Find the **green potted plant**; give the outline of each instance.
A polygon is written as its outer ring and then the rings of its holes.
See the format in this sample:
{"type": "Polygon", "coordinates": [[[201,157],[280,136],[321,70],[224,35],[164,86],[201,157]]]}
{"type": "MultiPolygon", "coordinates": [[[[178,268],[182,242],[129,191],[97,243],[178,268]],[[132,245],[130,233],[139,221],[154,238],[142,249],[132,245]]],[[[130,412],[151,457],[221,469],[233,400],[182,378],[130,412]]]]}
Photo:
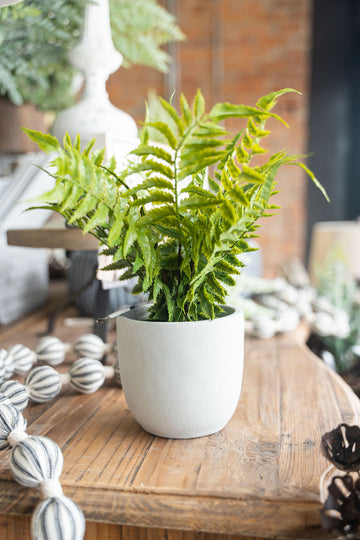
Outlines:
{"type": "Polygon", "coordinates": [[[150,306],[130,310],[117,318],[120,373],[126,398],[132,414],[147,431],[162,436],[186,438],[209,434],[220,430],[232,416],[240,395],[243,359],[243,325],[241,312],[226,306],[227,287],[233,285],[242,265],[239,255],[251,250],[246,240],[256,235],[258,219],[273,211],[271,199],[275,192],[276,175],[281,165],[301,166],[326,196],[322,187],[300,158],[283,150],[258,163],[257,157],[267,152],[259,143],[271,133],[264,128],[269,117],[285,123],[272,109],[278,97],[292,90],[284,89],[260,98],[254,107],[218,103],[207,114],[202,93],[198,91],[190,107],[183,94],[180,98],[180,114],[169,102],[159,99],[167,120],[145,122],[139,145],[131,154],[127,165],[117,173],[115,157],[104,165],[104,150],[92,152],[93,141],[81,152],[79,137],[73,143],[67,135],[62,144],[51,135],[25,130],[44,152],[56,152],[50,174],[55,180],[54,188],[40,198],[44,206],[61,213],[70,224],[96,236],[107,254],[114,258],[108,269],[123,269],[122,279],[138,277],[133,293],[147,292],[150,306]],[[244,128],[231,138],[222,123],[228,118],[239,118],[246,122],[244,128]],[[166,145],[150,142],[149,129],[159,132],[166,141],[166,145]]]}
{"type": "MultiPolygon", "coordinates": [[[[44,115],[47,112],[56,113],[74,104],[76,97],[73,82],[76,71],[69,61],[68,54],[78,42],[82,32],[85,6],[89,0],[24,0],[12,6],[0,7],[0,116],[3,120],[0,130],[0,147],[3,152],[24,152],[32,149],[31,141],[22,134],[19,128],[23,125],[36,129],[45,130],[52,120],[53,114],[44,115]]],[[[110,0],[109,5],[113,40],[116,48],[124,57],[123,66],[129,67],[135,64],[149,66],[163,72],[167,72],[170,57],[161,47],[170,41],[184,39],[183,34],[176,24],[174,16],[154,0],[110,0]]]]}

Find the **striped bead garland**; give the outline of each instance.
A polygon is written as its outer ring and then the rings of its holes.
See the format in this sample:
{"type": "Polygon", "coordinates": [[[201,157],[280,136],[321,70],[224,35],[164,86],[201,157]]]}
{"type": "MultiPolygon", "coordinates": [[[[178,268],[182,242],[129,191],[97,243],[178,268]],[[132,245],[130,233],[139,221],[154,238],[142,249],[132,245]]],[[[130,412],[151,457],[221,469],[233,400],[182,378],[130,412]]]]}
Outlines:
{"type": "Polygon", "coordinates": [[[5,349],[0,349],[0,364],[1,362],[4,364],[5,368],[5,372],[3,376],[3,380],[7,380],[11,377],[13,373],[15,368],[15,364],[14,359],[11,353],[10,353],[5,349]]]}
{"type": "Polygon", "coordinates": [[[32,366],[37,360],[36,353],[29,348],[21,344],[17,344],[10,346],[7,350],[12,356],[14,360],[15,364],[15,373],[20,374],[24,374],[30,370],[32,366]]]}
{"type": "Polygon", "coordinates": [[[33,540],[82,540],[85,532],[85,519],[83,513],[75,503],[65,495],[61,497],[53,497],[42,502],[37,506],[32,517],[31,529],[33,540]]]}
{"type": "Polygon", "coordinates": [[[31,400],[38,403],[42,403],[50,400],[57,396],[61,389],[61,381],[59,373],[50,366],[37,366],[29,373],[24,382],[25,387],[31,400]]]}
{"type": "Polygon", "coordinates": [[[58,445],[47,437],[29,436],[27,438],[16,445],[12,452],[10,460],[10,465],[13,476],[16,481],[22,485],[29,487],[38,487],[45,481],[59,478],[61,474],[63,465],[63,455],[58,445]]]}
{"type": "Polygon", "coordinates": [[[59,339],[55,337],[51,336],[47,336],[40,339],[36,344],[34,348],[35,353],[39,362],[44,362],[54,366],[62,363],[65,357],[66,351],[66,347],[64,343],[59,339]]]}
{"type": "Polygon", "coordinates": [[[70,384],[80,392],[83,393],[92,393],[99,389],[105,379],[104,366],[99,361],[89,358],[80,358],[74,362],[69,371],[70,377],[70,384]]]}
{"type": "Polygon", "coordinates": [[[9,401],[17,410],[21,412],[27,407],[29,399],[28,393],[24,385],[17,381],[11,380],[5,382],[0,385],[0,394],[4,395],[9,401]]]}
{"type": "Polygon", "coordinates": [[[91,358],[97,360],[101,360],[105,353],[106,349],[106,345],[100,337],[93,334],[84,334],[76,340],[73,346],[73,349],[76,354],[81,357],[91,358]]]}
{"type": "Polygon", "coordinates": [[[13,431],[25,432],[27,423],[22,414],[14,407],[4,403],[0,403],[0,450],[10,447],[10,442],[9,444],[8,438],[13,431]]]}

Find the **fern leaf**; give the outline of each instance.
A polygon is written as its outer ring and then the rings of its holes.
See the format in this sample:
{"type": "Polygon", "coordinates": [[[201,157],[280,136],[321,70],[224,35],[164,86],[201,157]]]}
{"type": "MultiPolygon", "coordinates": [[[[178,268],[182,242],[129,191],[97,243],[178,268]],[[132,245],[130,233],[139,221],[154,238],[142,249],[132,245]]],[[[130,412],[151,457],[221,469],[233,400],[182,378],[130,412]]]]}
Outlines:
{"type": "Polygon", "coordinates": [[[220,190],[220,186],[219,185],[215,180],[210,177],[208,177],[208,183],[211,190],[216,194],[218,194],[220,190]]]}
{"type": "Polygon", "coordinates": [[[199,186],[193,185],[189,185],[182,189],[180,193],[194,193],[200,196],[210,198],[217,198],[214,194],[207,190],[199,186]]]}
{"type": "Polygon", "coordinates": [[[182,115],[183,121],[186,126],[189,126],[192,122],[192,116],[190,108],[186,98],[183,93],[182,95],[181,93],[180,100],[180,104],[182,115]]]}
{"type": "Polygon", "coordinates": [[[161,133],[164,136],[168,143],[171,148],[175,150],[177,145],[177,139],[167,124],[163,122],[159,121],[157,122],[151,122],[147,124],[146,125],[155,129],[161,133]]]}
{"type": "Polygon", "coordinates": [[[195,97],[193,107],[194,115],[197,120],[201,118],[204,115],[205,111],[205,101],[203,96],[200,90],[198,89],[195,97]]]}
{"type": "Polygon", "coordinates": [[[211,198],[207,198],[202,196],[194,196],[190,198],[187,198],[181,201],[180,206],[183,209],[199,209],[203,208],[207,206],[211,207],[211,206],[215,207],[219,204],[219,200],[218,199],[213,197],[213,195],[211,198]]]}
{"type": "Polygon", "coordinates": [[[250,202],[247,196],[242,188],[236,184],[234,184],[234,185],[229,192],[228,191],[230,197],[237,202],[246,207],[248,207],[250,203],[250,202]]]}
{"type": "Polygon", "coordinates": [[[262,97],[257,101],[256,105],[261,108],[265,110],[269,111],[274,107],[276,103],[276,99],[284,94],[294,92],[298,94],[302,94],[296,90],[290,88],[286,88],[278,91],[273,92],[262,97]]]}
{"type": "Polygon", "coordinates": [[[97,226],[106,224],[108,217],[108,209],[104,204],[100,203],[99,203],[92,218],[87,222],[83,229],[84,233],[89,232],[96,228],[97,226]]]}
{"type": "Polygon", "coordinates": [[[230,201],[226,199],[224,199],[223,203],[220,208],[220,210],[225,219],[232,224],[236,222],[237,220],[237,216],[234,207],[230,201]]]}
{"type": "Polygon", "coordinates": [[[146,196],[131,202],[132,207],[138,206],[142,206],[149,203],[160,204],[168,202],[169,203],[174,203],[174,196],[170,193],[164,191],[153,189],[150,194],[146,196]]]}
{"type": "Polygon", "coordinates": [[[160,96],[160,102],[163,108],[167,113],[173,121],[177,127],[179,136],[182,136],[184,131],[184,125],[181,119],[172,105],[166,101],[162,98],[160,96]]]}
{"type": "Polygon", "coordinates": [[[144,156],[151,155],[159,158],[165,161],[172,166],[173,162],[173,158],[169,152],[159,146],[151,145],[141,145],[131,152],[131,154],[139,156],[144,156]]]}
{"type": "Polygon", "coordinates": [[[120,195],[124,198],[129,198],[127,197],[138,193],[140,191],[147,190],[153,188],[166,189],[173,190],[173,183],[159,176],[157,177],[151,176],[133,188],[126,191],[120,195]]]}
{"type": "Polygon", "coordinates": [[[158,221],[160,222],[166,218],[170,216],[174,216],[174,210],[171,206],[167,205],[163,205],[156,208],[151,209],[147,211],[146,215],[140,218],[139,224],[143,226],[147,225],[151,225],[158,221]]]}
{"type": "Polygon", "coordinates": [[[154,172],[162,174],[171,180],[173,177],[173,173],[172,168],[158,161],[147,159],[147,160],[135,165],[131,169],[131,174],[135,174],[143,172],[154,172]]]}
{"type": "Polygon", "coordinates": [[[39,146],[41,150],[45,151],[46,153],[50,153],[58,151],[62,148],[56,138],[49,134],[44,134],[39,131],[32,130],[24,127],[21,129],[29,136],[31,140],[39,146]]]}

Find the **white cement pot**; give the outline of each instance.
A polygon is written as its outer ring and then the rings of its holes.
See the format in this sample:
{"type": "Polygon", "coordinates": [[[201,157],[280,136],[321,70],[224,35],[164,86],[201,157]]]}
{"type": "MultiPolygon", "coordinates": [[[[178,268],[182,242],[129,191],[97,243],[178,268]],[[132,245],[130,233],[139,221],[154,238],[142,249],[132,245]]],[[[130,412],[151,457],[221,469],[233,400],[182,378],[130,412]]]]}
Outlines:
{"type": "Polygon", "coordinates": [[[212,434],[222,429],[231,418],[236,408],[241,391],[243,364],[244,321],[242,312],[234,308],[226,307],[226,315],[214,320],[206,320],[195,322],[155,322],[146,320],[146,310],[148,306],[139,305],[116,318],[120,375],[126,400],[131,413],[143,428],[154,435],[170,438],[193,438],[212,434]]]}

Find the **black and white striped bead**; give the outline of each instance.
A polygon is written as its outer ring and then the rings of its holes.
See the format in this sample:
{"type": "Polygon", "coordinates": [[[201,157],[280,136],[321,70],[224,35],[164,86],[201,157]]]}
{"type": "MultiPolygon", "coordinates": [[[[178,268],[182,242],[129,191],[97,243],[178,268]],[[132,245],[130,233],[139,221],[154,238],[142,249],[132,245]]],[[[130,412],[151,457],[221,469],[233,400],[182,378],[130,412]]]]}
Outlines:
{"type": "Polygon", "coordinates": [[[11,405],[11,402],[10,401],[4,394],[0,393],[0,407],[1,405],[2,404],[11,405]]]}
{"type": "Polygon", "coordinates": [[[0,364],[2,361],[5,367],[5,372],[3,377],[3,381],[9,379],[12,375],[14,371],[15,367],[15,363],[12,354],[5,349],[0,349],[0,364]]]}
{"type": "Polygon", "coordinates": [[[24,382],[25,387],[30,399],[35,402],[40,403],[49,401],[58,395],[61,389],[61,381],[59,373],[50,366],[37,366],[29,373],[24,382]]]}
{"type": "Polygon", "coordinates": [[[62,540],[66,539],[73,540],[82,540],[85,532],[85,520],[83,514],[77,505],[67,497],[63,496],[61,497],[54,497],[41,502],[36,508],[33,515],[31,525],[32,537],[36,540],[62,540]]]}
{"type": "Polygon", "coordinates": [[[104,367],[99,361],[89,358],[80,358],[74,362],[69,371],[70,379],[70,384],[80,392],[83,393],[92,393],[99,389],[103,383],[105,378],[104,367]]]}
{"type": "Polygon", "coordinates": [[[28,393],[24,385],[17,381],[11,380],[5,382],[0,385],[0,393],[6,397],[9,401],[17,410],[21,412],[27,407],[29,399],[28,393]]]}
{"type": "Polygon", "coordinates": [[[13,432],[18,432],[25,433],[27,423],[22,414],[14,407],[4,403],[0,403],[0,450],[7,448],[11,446],[11,444],[8,439],[13,432]]]}
{"type": "Polygon", "coordinates": [[[106,344],[103,341],[100,337],[93,334],[88,333],[81,336],[76,340],[73,346],[73,350],[79,357],[83,357],[90,358],[97,360],[101,360],[105,353],[107,348],[106,344]]]}
{"type": "Polygon", "coordinates": [[[37,357],[34,351],[27,347],[21,344],[16,344],[11,346],[7,349],[13,357],[15,365],[15,373],[20,374],[24,374],[28,372],[32,368],[33,364],[37,361],[37,357]]]}
{"type": "Polygon", "coordinates": [[[22,485],[29,487],[41,487],[41,484],[49,480],[58,480],[61,474],[63,465],[63,455],[58,445],[54,442],[46,437],[28,436],[25,440],[21,441],[16,445],[11,454],[10,463],[11,470],[15,480],[22,485]]]}
{"type": "Polygon", "coordinates": [[[36,344],[34,348],[35,353],[39,362],[44,362],[51,365],[55,366],[63,362],[66,352],[66,347],[64,343],[59,339],[55,337],[51,336],[47,336],[40,339],[36,344]]]}

